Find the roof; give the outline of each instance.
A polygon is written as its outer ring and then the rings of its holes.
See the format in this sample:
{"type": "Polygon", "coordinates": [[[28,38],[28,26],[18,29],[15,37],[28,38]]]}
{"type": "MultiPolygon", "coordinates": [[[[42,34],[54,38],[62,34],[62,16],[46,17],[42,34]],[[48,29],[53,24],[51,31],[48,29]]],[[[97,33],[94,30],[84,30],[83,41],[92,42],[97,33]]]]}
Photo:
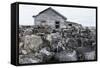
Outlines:
{"type": "Polygon", "coordinates": [[[75,23],[76,22],[66,21],[66,23],[78,25],[82,25],[81,24],[75,23]]]}
{"type": "Polygon", "coordinates": [[[51,10],[60,16],[64,19],[66,20],[67,18],[52,8],[50,7],[40,12],[38,15],[32,17],[36,17],[48,10],[51,10]]]}

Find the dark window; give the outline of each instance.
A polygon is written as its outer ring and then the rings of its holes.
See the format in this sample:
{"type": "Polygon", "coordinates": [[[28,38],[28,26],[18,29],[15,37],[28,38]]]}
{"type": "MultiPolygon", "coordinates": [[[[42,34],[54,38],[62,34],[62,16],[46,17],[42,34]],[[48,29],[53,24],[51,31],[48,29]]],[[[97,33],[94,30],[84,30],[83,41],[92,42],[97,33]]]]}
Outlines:
{"type": "Polygon", "coordinates": [[[56,21],[56,24],[59,24],[59,21],[56,21]]]}
{"type": "Polygon", "coordinates": [[[56,29],[57,29],[61,26],[58,25],[56,25],[56,29]]]}
{"type": "Polygon", "coordinates": [[[58,21],[55,22],[55,27],[56,29],[60,28],[60,22],[58,21]]]}
{"type": "Polygon", "coordinates": [[[72,24],[67,24],[70,26],[72,26],[72,24]]]}

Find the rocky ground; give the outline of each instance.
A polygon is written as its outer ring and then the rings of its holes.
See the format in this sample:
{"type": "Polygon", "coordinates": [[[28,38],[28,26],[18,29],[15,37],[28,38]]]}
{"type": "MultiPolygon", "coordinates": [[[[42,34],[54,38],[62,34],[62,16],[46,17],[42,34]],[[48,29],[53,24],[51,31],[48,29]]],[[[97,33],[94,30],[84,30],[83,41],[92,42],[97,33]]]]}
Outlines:
{"type": "Polygon", "coordinates": [[[19,35],[19,62],[20,64],[31,63],[43,63],[56,62],[73,61],[89,60],[93,60],[96,59],[96,44],[95,35],[91,30],[87,29],[81,30],[77,30],[75,33],[75,31],[71,29],[67,29],[63,31],[63,29],[61,30],[51,30],[51,28],[49,29],[45,28],[41,29],[40,31],[40,28],[36,28],[30,27],[26,28],[24,27],[20,27],[19,32],[20,30],[19,35]],[[43,30],[44,29],[44,32],[43,30]]]}

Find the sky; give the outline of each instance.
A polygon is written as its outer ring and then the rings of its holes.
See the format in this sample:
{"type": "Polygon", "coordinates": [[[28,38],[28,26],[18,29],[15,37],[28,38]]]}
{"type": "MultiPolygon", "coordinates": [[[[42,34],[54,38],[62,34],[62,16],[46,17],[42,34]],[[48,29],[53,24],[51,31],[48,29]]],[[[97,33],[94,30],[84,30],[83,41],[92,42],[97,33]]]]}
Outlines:
{"type": "Polygon", "coordinates": [[[89,8],[82,8],[70,7],[66,7],[52,6],[47,6],[33,5],[28,5],[20,4],[19,7],[19,24],[22,25],[34,25],[34,18],[31,16],[36,15],[40,12],[46,9],[47,8],[51,7],[52,8],[67,18],[67,21],[69,21],[81,24],[84,26],[95,26],[96,24],[96,9],[91,8],[93,9],[89,8]]]}

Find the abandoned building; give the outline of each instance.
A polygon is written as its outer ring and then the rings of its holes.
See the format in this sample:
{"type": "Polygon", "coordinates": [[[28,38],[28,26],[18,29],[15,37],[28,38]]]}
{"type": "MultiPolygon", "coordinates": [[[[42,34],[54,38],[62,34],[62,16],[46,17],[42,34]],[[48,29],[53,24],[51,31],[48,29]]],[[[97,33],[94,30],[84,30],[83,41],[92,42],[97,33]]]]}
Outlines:
{"type": "Polygon", "coordinates": [[[33,16],[35,25],[43,25],[41,26],[49,25],[50,27],[55,29],[66,28],[69,26],[74,26],[80,28],[81,26],[81,24],[76,23],[68,21],[67,22],[67,18],[52,8],[50,7],[42,11],[37,15],[33,16]]]}

